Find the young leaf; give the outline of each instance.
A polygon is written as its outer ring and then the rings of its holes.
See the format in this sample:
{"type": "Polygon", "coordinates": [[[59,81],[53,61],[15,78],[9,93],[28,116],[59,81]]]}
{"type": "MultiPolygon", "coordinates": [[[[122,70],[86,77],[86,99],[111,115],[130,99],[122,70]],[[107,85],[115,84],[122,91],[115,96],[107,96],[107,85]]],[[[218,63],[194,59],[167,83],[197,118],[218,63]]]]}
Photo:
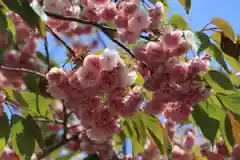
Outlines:
{"type": "Polygon", "coordinates": [[[213,57],[224,69],[225,71],[229,72],[228,68],[224,59],[223,55],[221,51],[217,46],[212,43],[211,43],[207,50],[206,51],[209,55],[213,57]]]}
{"type": "Polygon", "coordinates": [[[219,45],[220,47],[221,38],[221,34],[219,32],[215,32],[211,34],[210,37],[210,38],[216,42],[218,46],[219,45]]]}
{"type": "Polygon", "coordinates": [[[44,144],[43,136],[41,130],[35,120],[29,115],[28,115],[26,119],[27,124],[26,122],[26,124],[28,129],[33,135],[35,139],[40,147],[40,148],[44,148],[45,145],[44,144]]]}
{"type": "Polygon", "coordinates": [[[162,154],[167,155],[168,153],[169,140],[168,137],[167,133],[165,129],[157,117],[150,115],[148,115],[143,113],[143,120],[144,124],[146,127],[150,136],[157,147],[159,148],[162,153],[162,154]]]}
{"type": "Polygon", "coordinates": [[[184,34],[186,39],[192,47],[197,53],[199,53],[203,51],[209,47],[210,43],[209,37],[204,33],[200,32],[197,32],[195,33],[189,30],[185,31],[184,30],[184,34]]]}
{"type": "Polygon", "coordinates": [[[188,25],[184,18],[185,17],[180,16],[182,15],[176,14],[174,14],[169,18],[168,23],[168,24],[173,26],[174,28],[181,29],[187,29],[185,30],[189,29],[188,25]]]}
{"type": "Polygon", "coordinates": [[[13,42],[15,43],[16,37],[16,30],[15,26],[12,21],[7,15],[6,12],[7,12],[7,8],[5,4],[0,1],[0,5],[2,6],[0,9],[0,32],[4,32],[6,31],[10,32],[12,41],[13,42]]]}
{"type": "Polygon", "coordinates": [[[225,35],[225,36],[229,37],[233,42],[235,39],[235,34],[230,24],[222,18],[213,18],[211,22],[211,23],[215,25],[222,30],[225,35]]]}
{"type": "Polygon", "coordinates": [[[28,0],[20,0],[16,1],[2,0],[5,5],[11,10],[15,12],[19,15],[25,20],[27,24],[33,28],[38,28],[43,38],[44,36],[45,38],[45,31],[44,26],[45,26],[42,20],[41,19],[31,7],[29,4],[28,0]]]}
{"type": "Polygon", "coordinates": [[[195,105],[194,105],[192,113],[193,118],[195,122],[201,130],[204,136],[209,140],[210,140],[213,145],[214,143],[214,141],[218,131],[220,125],[219,121],[215,119],[210,117],[207,113],[207,112],[204,111],[199,104],[195,105]]]}
{"type": "Polygon", "coordinates": [[[131,139],[132,145],[132,151],[134,156],[138,154],[138,153],[142,153],[144,150],[144,146],[145,142],[143,145],[140,133],[140,131],[138,131],[138,128],[135,128],[136,124],[134,124],[134,122],[131,117],[127,117],[129,118],[125,118],[123,122],[121,127],[125,135],[131,139]]]}
{"type": "Polygon", "coordinates": [[[13,150],[14,150],[21,159],[25,160],[29,160],[31,157],[35,149],[35,141],[34,136],[28,128],[26,124],[27,124],[25,120],[21,117],[16,115],[13,115],[11,119],[11,124],[12,124],[11,128],[11,132],[10,136],[13,150]]]}
{"type": "Polygon", "coordinates": [[[230,38],[226,36],[222,33],[221,34],[221,41],[220,46],[222,51],[228,55],[234,58],[238,61],[239,59],[240,53],[240,49],[237,44],[234,43],[230,38]]]}
{"type": "Polygon", "coordinates": [[[191,0],[179,0],[180,3],[184,8],[187,14],[189,14],[191,7],[191,0]]]}
{"type": "MultiPolygon", "coordinates": [[[[53,115],[52,117],[51,111],[49,107],[49,105],[55,106],[53,105],[55,105],[55,101],[51,99],[48,99],[30,92],[22,92],[21,95],[24,99],[28,105],[29,110],[34,112],[38,114],[39,115],[46,117],[47,117],[52,120],[53,120],[53,115]]],[[[35,114],[33,113],[32,113],[33,115],[35,114]]]]}
{"type": "Polygon", "coordinates": [[[219,93],[230,94],[235,93],[231,80],[224,74],[218,71],[214,70],[211,70],[207,72],[204,76],[204,78],[207,82],[212,88],[215,92],[219,93]]]}
{"type": "Polygon", "coordinates": [[[239,116],[240,114],[239,106],[240,102],[240,96],[239,96],[240,94],[238,93],[233,93],[235,94],[225,95],[219,94],[218,96],[222,104],[223,106],[224,104],[224,107],[228,109],[234,113],[238,114],[239,116]]]}

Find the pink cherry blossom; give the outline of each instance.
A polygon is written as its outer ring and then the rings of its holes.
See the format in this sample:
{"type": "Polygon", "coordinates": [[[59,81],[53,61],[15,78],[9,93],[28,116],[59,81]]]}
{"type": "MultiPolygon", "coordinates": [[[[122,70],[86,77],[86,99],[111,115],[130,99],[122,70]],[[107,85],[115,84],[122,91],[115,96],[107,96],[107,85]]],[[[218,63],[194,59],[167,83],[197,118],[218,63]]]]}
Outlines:
{"type": "Polygon", "coordinates": [[[181,42],[181,38],[182,32],[180,31],[174,31],[170,33],[164,35],[163,39],[163,43],[166,47],[171,49],[175,49],[179,47],[181,42]]]}
{"type": "Polygon", "coordinates": [[[135,12],[133,16],[129,19],[128,24],[128,30],[130,31],[137,32],[135,31],[139,29],[141,31],[143,29],[144,29],[148,28],[148,24],[149,25],[147,17],[145,13],[138,11],[140,12],[135,12]]]}
{"type": "Polygon", "coordinates": [[[118,53],[116,52],[118,51],[107,49],[105,49],[103,53],[102,55],[101,53],[100,60],[100,66],[102,71],[110,71],[117,67],[119,62],[120,62],[120,57],[118,53]]]}
{"type": "Polygon", "coordinates": [[[67,78],[67,76],[66,72],[62,69],[60,69],[55,67],[51,69],[46,75],[46,79],[48,80],[49,84],[53,85],[57,85],[61,83],[61,82],[67,78]]]}
{"type": "Polygon", "coordinates": [[[165,117],[177,122],[180,122],[186,119],[190,114],[192,110],[191,106],[187,104],[183,104],[176,102],[174,103],[168,103],[163,113],[163,114],[165,117]]]}
{"type": "Polygon", "coordinates": [[[115,20],[115,18],[117,14],[118,10],[117,11],[116,4],[114,3],[110,3],[110,4],[103,6],[105,7],[101,10],[100,11],[99,15],[102,19],[102,20],[110,22],[108,21],[111,21],[115,20]]]}
{"type": "Polygon", "coordinates": [[[88,88],[88,87],[92,87],[94,86],[99,82],[100,78],[101,75],[100,70],[94,70],[90,68],[88,68],[84,66],[80,68],[78,72],[79,76],[80,83],[83,84],[84,84],[83,87],[88,88]]]}
{"type": "Polygon", "coordinates": [[[121,41],[126,42],[130,44],[135,43],[140,37],[140,32],[137,28],[137,31],[136,29],[132,31],[122,28],[119,28],[118,30],[118,34],[121,41]]]}

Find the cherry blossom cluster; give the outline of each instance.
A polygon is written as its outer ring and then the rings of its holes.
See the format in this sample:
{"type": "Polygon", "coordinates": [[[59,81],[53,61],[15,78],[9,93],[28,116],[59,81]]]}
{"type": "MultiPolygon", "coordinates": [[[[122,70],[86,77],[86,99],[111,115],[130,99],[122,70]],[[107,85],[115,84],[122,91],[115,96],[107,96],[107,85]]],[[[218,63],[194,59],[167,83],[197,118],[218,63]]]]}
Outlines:
{"type": "MultiPolygon", "coordinates": [[[[100,56],[94,55],[88,55],[84,60],[83,65],[77,71],[69,72],[56,68],[52,68],[46,75],[49,85],[48,90],[53,97],[64,100],[65,101],[65,105],[69,110],[74,111],[77,116],[80,120],[83,127],[87,129],[86,134],[93,144],[101,144],[100,146],[109,141],[112,135],[120,130],[119,120],[119,116],[132,116],[136,112],[143,100],[141,87],[128,88],[136,81],[136,72],[132,69],[126,66],[116,51],[108,49],[106,49],[100,56]]],[[[80,143],[81,148],[85,148],[88,150],[84,145],[90,145],[90,141],[85,138],[84,144],[80,143]]],[[[98,151],[96,147],[94,151],[98,151]]]]}
{"type": "MultiPolygon", "coordinates": [[[[23,20],[21,17],[16,14],[12,12],[8,12],[8,16],[12,19],[13,22],[16,27],[16,46],[12,46],[12,43],[9,37],[10,36],[7,30],[3,37],[1,34],[0,39],[5,39],[7,43],[4,43],[4,46],[0,46],[4,51],[3,63],[1,64],[7,67],[20,68],[24,68],[39,71],[40,69],[38,65],[38,62],[35,56],[36,50],[36,42],[39,38],[39,34],[37,31],[33,31],[23,20]]],[[[23,84],[24,84],[22,79],[23,73],[16,71],[11,71],[7,70],[9,71],[1,71],[1,78],[0,88],[6,87],[7,85],[11,85],[15,88],[22,88],[23,84]]]]}
{"type": "Polygon", "coordinates": [[[200,57],[196,57],[186,62],[180,60],[179,56],[182,56],[188,51],[189,45],[185,39],[183,38],[182,31],[174,31],[166,32],[159,40],[145,44],[141,45],[137,45],[134,51],[137,60],[138,60],[143,64],[139,64],[140,72],[145,79],[144,87],[153,92],[152,100],[147,103],[145,109],[146,112],[155,114],[162,113],[165,117],[177,122],[181,122],[182,120],[186,119],[191,112],[193,103],[194,105],[208,98],[210,91],[211,90],[203,86],[202,80],[201,80],[198,75],[200,72],[204,72],[208,71],[208,66],[211,59],[208,55],[204,55],[200,57]],[[147,69],[145,65],[148,67],[147,69]]]}
{"type": "Polygon", "coordinates": [[[226,145],[222,139],[221,139],[216,143],[215,148],[213,148],[208,144],[204,144],[200,146],[202,155],[207,157],[208,159],[209,160],[223,160],[227,159],[232,160],[238,160],[240,157],[240,146],[239,144],[235,145],[234,149],[233,149],[232,153],[230,153],[226,145]]]}
{"type": "MultiPolygon", "coordinates": [[[[149,9],[148,14],[147,14],[140,10],[138,3],[134,0],[125,1],[121,1],[118,3],[111,2],[107,0],[89,0],[81,1],[75,0],[71,3],[67,0],[45,0],[44,6],[46,10],[51,12],[61,14],[67,16],[71,16],[88,20],[94,22],[109,23],[114,25],[117,29],[118,37],[121,41],[129,43],[135,43],[140,37],[141,32],[145,31],[149,31],[152,29],[156,29],[162,23],[163,15],[163,7],[162,3],[157,3],[154,7],[149,9]],[[80,12],[79,4],[83,5],[83,10],[80,12]]],[[[92,33],[93,26],[89,25],[80,25],[75,22],[64,21],[52,19],[48,19],[48,25],[60,32],[64,33],[69,36],[79,35],[84,34],[88,34],[92,33]]]]}

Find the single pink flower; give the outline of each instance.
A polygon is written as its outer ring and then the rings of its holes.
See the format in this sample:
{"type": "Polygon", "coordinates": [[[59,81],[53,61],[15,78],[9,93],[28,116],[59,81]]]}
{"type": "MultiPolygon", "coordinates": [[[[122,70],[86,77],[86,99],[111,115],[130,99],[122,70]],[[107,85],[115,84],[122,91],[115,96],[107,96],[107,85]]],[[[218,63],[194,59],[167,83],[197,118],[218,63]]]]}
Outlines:
{"type": "Polygon", "coordinates": [[[163,42],[164,46],[165,46],[170,49],[175,49],[179,47],[181,43],[181,39],[182,33],[181,31],[174,31],[170,33],[164,35],[163,40],[163,42]]]}
{"type": "Polygon", "coordinates": [[[147,15],[143,12],[142,12],[138,11],[140,12],[135,12],[133,16],[129,19],[128,24],[128,30],[131,31],[136,32],[136,30],[140,30],[148,28],[149,22],[147,18],[147,15]]]}
{"type": "Polygon", "coordinates": [[[67,78],[67,74],[66,73],[63,69],[59,68],[61,69],[54,67],[46,74],[46,79],[47,79],[49,84],[52,85],[57,85],[61,83],[61,82],[67,78]]]}

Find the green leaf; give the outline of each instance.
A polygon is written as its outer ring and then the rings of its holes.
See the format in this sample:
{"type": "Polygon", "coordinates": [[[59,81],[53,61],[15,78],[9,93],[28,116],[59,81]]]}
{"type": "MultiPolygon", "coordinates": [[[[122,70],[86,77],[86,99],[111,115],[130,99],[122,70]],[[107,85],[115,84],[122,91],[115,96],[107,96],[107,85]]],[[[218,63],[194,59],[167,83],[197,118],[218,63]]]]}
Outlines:
{"type": "Polygon", "coordinates": [[[36,94],[32,92],[21,92],[19,93],[9,88],[5,88],[4,90],[7,96],[7,98],[17,104],[26,109],[27,107],[28,114],[32,114],[30,115],[35,116],[37,115],[46,117],[52,120],[53,120],[53,116],[49,107],[49,105],[53,106],[54,108],[55,104],[55,100],[54,99],[50,99],[36,94]]]}
{"type": "Polygon", "coordinates": [[[225,35],[225,36],[229,37],[233,42],[235,39],[235,34],[230,24],[222,18],[213,18],[211,22],[211,23],[215,25],[222,30],[225,35]]]}
{"type": "Polygon", "coordinates": [[[0,152],[2,152],[7,143],[9,137],[10,129],[9,121],[7,116],[5,112],[3,112],[1,117],[0,118],[0,127],[1,125],[0,134],[0,152]]]}
{"type": "Polygon", "coordinates": [[[152,96],[153,96],[152,92],[151,92],[148,90],[144,88],[143,90],[144,94],[144,98],[147,100],[152,100],[152,96]]]}
{"type": "Polygon", "coordinates": [[[35,148],[35,141],[34,136],[28,128],[27,125],[26,121],[22,117],[15,115],[13,115],[11,119],[11,125],[12,123],[11,130],[11,134],[10,134],[12,146],[13,149],[21,159],[25,160],[29,160],[34,152],[35,148]]]}
{"type": "Polygon", "coordinates": [[[199,53],[203,51],[209,47],[210,43],[209,37],[204,33],[200,32],[197,32],[195,33],[189,30],[185,31],[184,30],[184,34],[186,39],[192,47],[197,53],[199,53]]]}
{"type": "Polygon", "coordinates": [[[240,72],[240,65],[239,61],[238,61],[234,58],[224,53],[223,54],[224,58],[225,58],[231,67],[236,71],[240,72]]]}
{"type": "Polygon", "coordinates": [[[40,5],[37,1],[32,1],[30,4],[30,5],[37,15],[45,22],[49,21],[48,20],[48,17],[41,6],[40,5]]]}
{"type": "Polygon", "coordinates": [[[189,14],[191,7],[191,0],[179,0],[180,3],[184,8],[187,14],[189,14]]]}
{"type": "Polygon", "coordinates": [[[207,112],[204,111],[199,104],[195,105],[194,105],[192,113],[193,118],[195,122],[201,130],[203,134],[207,139],[211,141],[212,144],[214,144],[214,141],[218,131],[220,124],[220,122],[219,121],[215,119],[210,117],[207,113],[207,112]]]}
{"type": "Polygon", "coordinates": [[[142,86],[144,84],[144,80],[140,73],[138,71],[137,74],[136,83],[135,81],[136,85],[142,86]]]}
{"type": "Polygon", "coordinates": [[[209,55],[213,57],[224,69],[225,71],[229,72],[228,68],[225,61],[222,53],[220,49],[215,45],[211,43],[207,50],[206,51],[209,55]]]}
{"type": "Polygon", "coordinates": [[[149,115],[142,113],[143,115],[143,120],[144,124],[147,128],[149,134],[155,144],[160,150],[162,154],[167,155],[168,153],[168,147],[170,143],[169,142],[167,133],[165,129],[157,117],[150,115],[149,115]]]}
{"type": "Polygon", "coordinates": [[[31,114],[36,115],[37,112],[37,114],[42,116],[47,117],[52,120],[53,120],[53,115],[52,117],[51,111],[49,107],[49,105],[55,106],[55,101],[51,99],[48,99],[30,92],[22,92],[21,95],[24,99],[28,105],[29,110],[34,112],[31,114]]]}
{"type": "Polygon", "coordinates": [[[29,3],[28,0],[18,0],[17,2],[13,1],[6,0],[2,0],[7,7],[11,10],[15,12],[23,18],[27,24],[33,28],[38,28],[43,38],[44,36],[45,38],[45,30],[44,28],[45,26],[42,20],[41,19],[32,8],[29,3]]]}
{"type": "Polygon", "coordinates": [[[40,148],[44,148],[45,144],[44,143],[42,132],[35,120],[29,115],[28,115],[26,119],[27,124],[26,122],[26,124],[28,128],[28,129],[33,135],[35,139],[40,147],[40,148]]]}
{"type": "Polygon", "coordinates": [[[115,145],[114,146],[117,152],[119,152],[120,151],[125,139],[125,135],[124,135],[123,131],[121,131],[117,134],[114,134],[113,137],[113,139],[115,143],[114,142],[115,145]]]}
{"type": "Polygon", "coordinates": [[[221,39],[221,34],[219,32],[215,32],[211,34],[210,38],[215,41],[218,45],[220,45],[221,39]]]}
{"type": "Polygon", "coordinates": [[[204,78],[207,82],[212,88],[215,92],[219,93],[230,94],[235,93],[233,86],[231,81],[225,74],[215,70],[211,70],[207,72],[204,76],[204,78]]]}
{"type": "Polygon", "coordinates": [[[236,93],[229,95],[230,94],[226,95],[219,94],[218,96],[221,101],[221,102],[224,106],[226,108],[232,111],[232,112],[237,114],[240,115],[239,105],[240,103],[240,93],[236,93]]]}
{"type": "Polygon", "coordinates": [[[29,74],[29,75],[24,76],[23,79],[27,88],[30,92],[33,92],[38,94],[39,92],[39,87],[38,85],[39,81],[39,77],[34,75],[29,74]]]}
{"type": "Polygon", "coordinates": [[[228,55],[232,57],[238,61],[239,59],[240,53],[240,49],[238,45],[236,44],[229,38],[222,33],[221,34],[221,41],[220,46],[222,51],[228,55]]]}
{"type": "MultiPolygon", "coordinates": [[[[121,126],[122,129],[125,135],[131,140],[132,144],[132,151],[134,156],[140,153],[144,152],[144,148],[145,142],[143,143],[144,140],[146,140],[146,134],[143,132],[143,135],[141,135],[142,132],[139,131],[139,128],[142,126],[138,126],[138,125],[135,121],[139,120],[138,119],[137,117],[133,119],[133,117],[129,117],[125,118],[121,126]]],[[[141,119],[140,120],[141,122],[141,119]]]]}
{"type": "Polygon", "coordinates": [[[98,158],[97,154],[93,154],[91,155],[87,156],[89,157],[84,158],[84,160],[99,160],[99,156],[98,158]]]}
{"type": "Polygon", "coordinates": [[[209,117],[216,119],[220,121],[223,119],[224,119],[225,115],[226,114],[224,110],[221,106],[222,105],[217,105],[211,102],[212,100],[211,98],[207,100],[208,101],[202,102],[200,104],[201,108],[205,110],[204,111],[208,114],[209,117]]]}
{"type": "Polygon", "coordinates": [[[189,29],[187,22],[185,21],[184,17],[178,14],[174,14],[169,18],[168,23],[168,24],[173,26],[174,28],[179,29],[187,29],[185,30],[189,29]]]}
{"type": "Polygon", "coordinates": [[[233,129],[230,118],[228,115],[226,115],[225,120],[225,135],[228,141],[232,147],[234,146],[235,142],[233,135],[233,132],[232,127],[233,129]]]}
{"type": "Polygon", "coordinates": [[[11,34],[10,36],[11,38],[11,40],[14,44],[16,41],[16,29],[14,24],[10,18],[8,17],[6,11],[7,13],[7,8],[5,4],[0,1],[0,5],[2,6],[0,10],[0,32],[7,32],[11,34]]]}
{"type": "Polygon", "coordinates": [[[0,138],[0,153],[1,151],[1,154],[4,149],[6,145],[6,142],[4,138],[0,138]]]}

